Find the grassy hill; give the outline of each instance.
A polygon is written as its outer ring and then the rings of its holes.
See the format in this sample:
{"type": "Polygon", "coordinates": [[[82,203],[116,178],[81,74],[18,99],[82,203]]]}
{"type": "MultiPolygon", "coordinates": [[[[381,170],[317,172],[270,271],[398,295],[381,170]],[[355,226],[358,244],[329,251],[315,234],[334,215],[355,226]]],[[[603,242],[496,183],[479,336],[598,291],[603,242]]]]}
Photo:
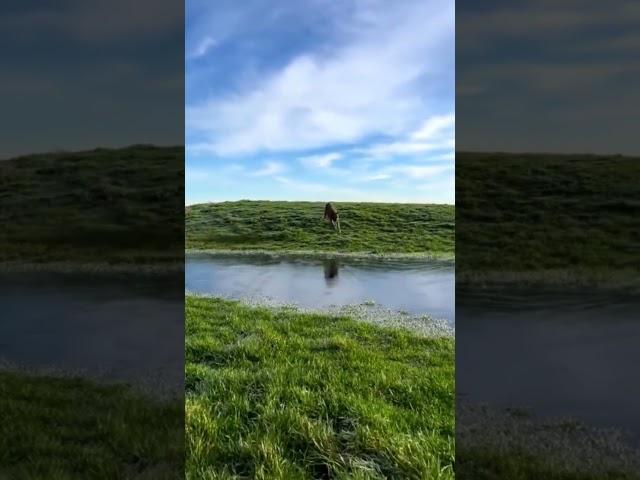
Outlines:
{"type": "Polygon", "coordinates": [[[636,276],[640,265],[640,158],[615,156],[467,153],[458,153],[456,159],[456,194],[457,222],[456,235],[458,280],[472,280],[486,277],[507,278],[509,273],[540,273],[550,279],[555,275],[562,277],[600,278],[604,281],[623,272],[636,276]]]}
{"type": "Polygon", "coordinates": [[[184,250],[184,147],[133,146],[121,149],[101,149],[71,153],[65,152],[25,156],[0,162],[0,262],[76,262],[145,263],[181,261],[184,250]]]}
{"type": "Polygon", "coordinates": [[[340,214],[342,234],[335,233],[330,224],[323,222],[324,202],[239,201],[193,205],[186,208],[186,248],[200,250],[226,250],[249,251],[253,250],[356,253],[369,254],[421,254],[441,257],[454,255],[455,218],[455,206],[449,205],[351,203],[334,203],[340,214]]]}

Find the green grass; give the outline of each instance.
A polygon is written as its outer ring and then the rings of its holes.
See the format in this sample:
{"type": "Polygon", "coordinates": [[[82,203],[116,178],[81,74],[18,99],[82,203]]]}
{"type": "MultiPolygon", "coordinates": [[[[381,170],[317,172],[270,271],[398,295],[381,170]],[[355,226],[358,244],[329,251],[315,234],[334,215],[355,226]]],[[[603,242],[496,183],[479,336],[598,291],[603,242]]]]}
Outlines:
{"type": "Polygon", "coordinates": [[[122,386],[106,386],[79,379],[43,377],[0,370],[0,478],[16,480],[53,479],[57,480],[96,479],[115,479],[159,480],[183,478],[184,466],[184,410],[182,400],[168,401],[157,403],[122,386]]]}
{"type": "Polygon", "coordinates": [[[612,280],[612,276],[622,273],[637,277],[640,258],[640,158],[612,156],[476,153],[456,153],[457,277],[458,281],[488,278],[507,279],[513,276],[554,279],[563,282],[582,277],[600,278],[603,283],[612,280]]]}
{"type": "Polygon", "coordinates": [[[335,203],[340,215],[342,231],[340,235],[334,232],[330,224],[322,222],[324,203],[314,202],[246,201],[194,205],[186,208],[186,248],[198,250],[224,250],[243,251],[262,250],[280,252],[329,252],[371,254],[419,254],[438,257],[454,255],[455,208],[451,205],[390,204],[360,203],[335,203]]]}
{"type": "Polygon", "coordinates": [[[246,306],[240,303],[223,300],[188,296],[186,300],[186,470],[188,479],[387,479],[453,479],[454,443],[454,343],[451,337],[430,338],[417,336],[407,331],[377,327],[347,318],[246,306]]]}
{"type": "Polygon", "coordinates": [[[99,149],[83,152],[65,152],[25,156],[0,162],[0,263],[16,262],[135,263],[144,264],[182,261],[184,250],[184,147],[166,147],[134,146],[121,149],[99,149]]]}

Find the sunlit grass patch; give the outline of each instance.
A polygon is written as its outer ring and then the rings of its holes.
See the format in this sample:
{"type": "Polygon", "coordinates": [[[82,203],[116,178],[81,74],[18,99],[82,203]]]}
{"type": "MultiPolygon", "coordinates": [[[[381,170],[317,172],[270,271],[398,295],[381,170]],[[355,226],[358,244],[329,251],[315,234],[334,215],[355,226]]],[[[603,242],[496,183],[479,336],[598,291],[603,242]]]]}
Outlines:
{"type": "Polygon", "coordinates": [[[404,330],[378,327],[344,317],[251,307],[235,302],[212,298],[186,297],[187,476],[192,479],[209,478],[310,479],[315,478],[453,478],[454,444],[454,350],[452,337],[423,337],[404,330]]]}

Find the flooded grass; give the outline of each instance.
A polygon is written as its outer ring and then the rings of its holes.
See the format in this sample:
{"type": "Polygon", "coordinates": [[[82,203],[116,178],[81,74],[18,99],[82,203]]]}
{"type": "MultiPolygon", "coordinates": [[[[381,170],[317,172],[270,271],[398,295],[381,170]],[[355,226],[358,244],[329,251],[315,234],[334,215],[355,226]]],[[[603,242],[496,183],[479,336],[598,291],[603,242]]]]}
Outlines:
{"type": "Polygon", "coordinates": [[[330,253],[366,255],[419,255],[435,258],[454,257],[455,206],[451,205],[351,203],[337,203],[343,233],[336,234],[330,225],[322,221],[324,204],[319,202],[245,201],[193,205],[186,208],[186,248],[192,250],[281,252],[290,255],[325,255],[330,253]]]}
{"type": "Polygon", "coordinates": [[[116,478],[169,480],[182,477],[184,469],[184,411],[182,398],[160,402],[124,386],[100,384],[81,378],[45,376],[23,372],[0,370],[0,478],[23,479],[101,479],[116,478]]]}
{"type": "Polygon", "coordinates": [[[309,308],[293,303],[283,303],[268,297],[256,296],[246,296],[239,298],[220,295],[201,294],[187,291],[186,296],[196,298],[205,298],[239,302],[253,308],[267,308],[277,313],[281,312],[320,315],[338,318],[347,317],[353,320],[383,327],[406,330],[413,334],[430,338],[437,337],[455,337],[455,329],[449,320],[436,318],[423,314],[413,314],[405,310],[393,310],[378,304],[373,300],[366,300],[360,304],[332,305],[327,307],[309,308]]]}
{"type": "Polygon", "coordinates": [[[221,299],[186,296],[186,384],[187,478],[308,479],[317,478],[406,479],[453,478],[454,446],[454,342],[452,338],[419,336],[406,330],[376,326],[347,317],[253,306],[221,299]]]}
{"type": "Polygon", "coordinates": [[[406,262],[411,261],[422,262],[426,261],[433,262],[442,262],[446,265],[453,265],[455,261],[455,255],[452,253],[440,252],[428,252],[398,253],[391,252],[383,253],[361,252],[345,252],[310,250],[292,250],[288,249],[276,250],[257,249],[245,250],[219,249],[186,249],[184,254],[192,256],[207,256],[243,258],[248,257],[266,257],[276,259],[308,259],[312,260],[321,259],[344,259],[352,261],[369,261],[373,260],[388,261],[392,261],[396,260],[406,262]]]}

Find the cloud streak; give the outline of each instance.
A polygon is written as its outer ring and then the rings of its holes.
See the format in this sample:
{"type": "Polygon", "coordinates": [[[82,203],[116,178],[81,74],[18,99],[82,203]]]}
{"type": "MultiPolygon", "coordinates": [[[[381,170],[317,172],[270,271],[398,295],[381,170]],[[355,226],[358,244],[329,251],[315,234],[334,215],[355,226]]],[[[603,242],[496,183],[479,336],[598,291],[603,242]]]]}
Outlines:
{"type": "Polygon", "coordinates": [[[285,165],[282,163],[274,161],[267,161],[262,168],[258,170],[251,173],[252,176],[258,177],[273,176],[284,172],[286,169],[285,165]]]}
{"type": "Polygon", "coordinates": [[[312,168],[320,168],[325,169],[331,167],[332,163],[342,158],[342,154],[338,153],[327,153],[329,154],[316,155],[304,157],[301,158],[300,161],[303,165],[312,168]]]}
{"type": "Polygon", "coordinates": [[[197,58],[201,57],[205,55],[219,43],[213,38],[208,36],[201,41],[189,57],[193,58],[197,58]]]}

